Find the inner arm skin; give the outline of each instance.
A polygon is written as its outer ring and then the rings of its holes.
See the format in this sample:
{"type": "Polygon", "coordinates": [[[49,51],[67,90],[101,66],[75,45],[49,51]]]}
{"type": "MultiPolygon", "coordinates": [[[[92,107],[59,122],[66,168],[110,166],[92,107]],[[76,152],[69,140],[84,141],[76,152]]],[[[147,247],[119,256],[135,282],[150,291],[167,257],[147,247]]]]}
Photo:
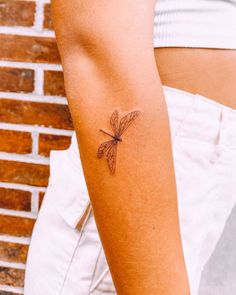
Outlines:
{"type": "Polygon", "coordinates": [[[153,45],[153,25],[155,1],[147,0],[102,0],[98,1],[92,0],[81,1],[77,0],[52,0],[53,19],[57,42],[61,56],[67,97],[77,137],[83,169],[96,223],[116,290],[118,295],[154,295],[163,294],[167,295],[190,294],[180,235],[176,186],[172,152],[170,129],[166,104],[159,75],[156,66],[153,45]],[[141,110],[140,114],[122,136],[122,142],[118,143],[116,170],[115,174],[111,175],[105,158],[97,159],[97,151],[100,143],[112,139],[98,130],[102,129],[112,133],[109,121],[112,113],[117,108],[120,118],[133,110],[141,110]]]}

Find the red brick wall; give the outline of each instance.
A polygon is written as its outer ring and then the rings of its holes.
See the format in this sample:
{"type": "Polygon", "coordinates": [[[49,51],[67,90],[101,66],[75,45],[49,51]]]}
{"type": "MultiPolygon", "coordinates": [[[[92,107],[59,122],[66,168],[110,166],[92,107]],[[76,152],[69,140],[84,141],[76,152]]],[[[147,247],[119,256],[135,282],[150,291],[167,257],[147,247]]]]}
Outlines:
{"type": "Polygon", "coordinates": [[[26,256],[32,230],[48,182],[49,172],[49,153],[51,149],[65,149],[69,146],[73,130],[73,126],[65,97],[65,93],[59,57],[52,29],[49,0],[28,1],[12,0],[0,0],[0,7],[0,295],[23,294],[23,285],[26,256]]]}

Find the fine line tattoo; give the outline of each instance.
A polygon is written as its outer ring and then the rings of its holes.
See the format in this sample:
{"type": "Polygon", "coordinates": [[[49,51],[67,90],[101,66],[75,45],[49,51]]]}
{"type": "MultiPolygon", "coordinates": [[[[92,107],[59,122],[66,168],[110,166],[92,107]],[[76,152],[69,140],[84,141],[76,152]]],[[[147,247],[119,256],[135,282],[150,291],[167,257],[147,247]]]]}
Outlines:
{"type": "Polygon", "coordinates": [[[109,136],[113,139],[108,141],[107,141],[101,144],[98,149],[97,154],[97,158],[102,158],[104,154],[106,155],[108,166],[111,173],[112,174],[116,173],[115,172],[116,166],[116,162],[117,150],[118,142],[122,142],[121,136],[124,132],[132,123],[137,117],[140,113],[140,111],[133,111],[121,118],[120,123],[118,122],[119,118],[118,110],[115,110],[112,114],[110,119],[110,123],[113,133],[113,135],[101,129],[98,130],[109,136]]]}

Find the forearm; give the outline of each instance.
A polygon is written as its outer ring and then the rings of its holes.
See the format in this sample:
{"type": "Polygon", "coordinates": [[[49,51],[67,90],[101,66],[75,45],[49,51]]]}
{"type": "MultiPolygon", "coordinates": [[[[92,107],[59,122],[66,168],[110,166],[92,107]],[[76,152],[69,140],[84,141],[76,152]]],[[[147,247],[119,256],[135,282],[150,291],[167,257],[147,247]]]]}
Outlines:
{"type": "Polygon", "coordinates": [[[119,295],[184,294],[189,294],[187,280],[180,239],[176,188],[171,145],[171,141],[167,110],[158,73],[155,66],[154,56],[151,48],[142,46],[139,38],[128,41],[124,38],[119,40],[119,44],[114,41],[110,43],[110,47],[98,42],[95,37],[84,42],[72,42],[68,50],[61,49],[68,101],[79,143],[81,159],[96,222],[117,291],[119,295]],[[97,155],[98,148],[103,142],[112,139],[98,129],[113,133],[109,121],[114,110],[118,110],[120,118],[128,113],[136,110],[140,111],[139,115],[121,137],[123,142],[118,142],[115,173],[112,174],[104,157],[99,159],[97,155]]]}

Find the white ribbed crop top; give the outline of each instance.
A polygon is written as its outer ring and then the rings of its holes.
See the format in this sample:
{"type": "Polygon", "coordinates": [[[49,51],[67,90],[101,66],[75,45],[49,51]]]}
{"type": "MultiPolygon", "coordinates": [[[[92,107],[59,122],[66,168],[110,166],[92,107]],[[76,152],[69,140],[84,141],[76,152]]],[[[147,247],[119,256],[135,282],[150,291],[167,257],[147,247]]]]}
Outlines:
{"type": "Polygon", "coordinates": [[[212,48],[236,49],[236,0],[157,0],[156,2],[154,22],[154,47],[189,47],[212,48]]]}

